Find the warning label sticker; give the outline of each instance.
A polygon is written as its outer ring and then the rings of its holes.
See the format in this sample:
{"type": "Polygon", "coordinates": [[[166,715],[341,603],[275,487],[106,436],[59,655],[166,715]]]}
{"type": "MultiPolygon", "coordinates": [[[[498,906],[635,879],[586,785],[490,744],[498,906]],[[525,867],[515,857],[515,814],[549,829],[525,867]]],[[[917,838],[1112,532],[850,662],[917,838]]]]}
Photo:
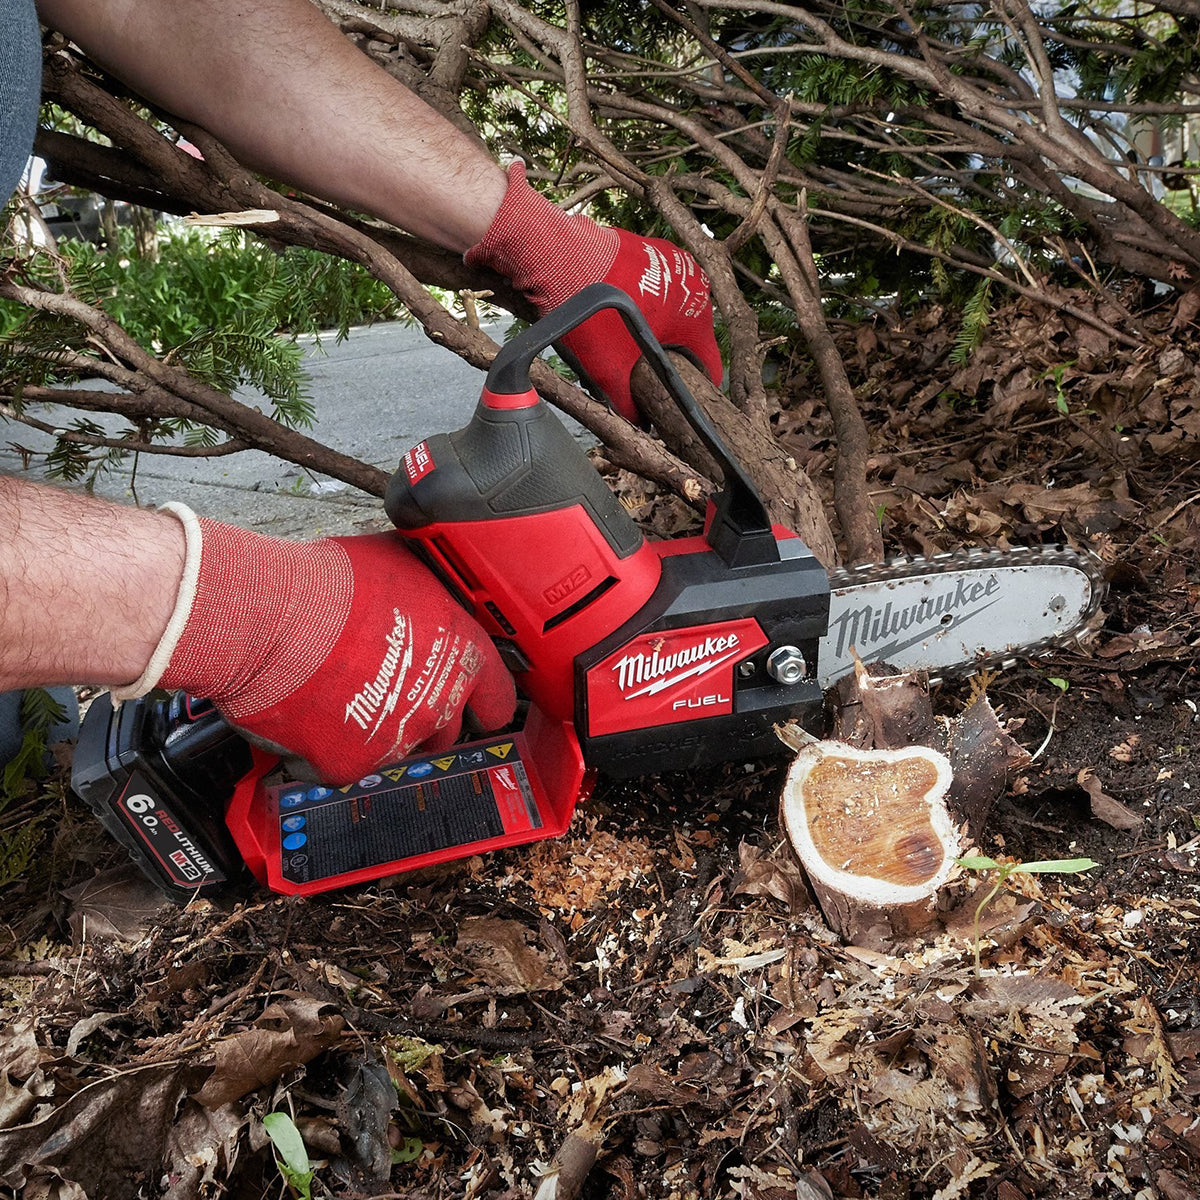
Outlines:
{"type": "Polygon", "coordinates": [[[544,826],[523,764],[509,741],[488,745],[476,744],[429,759],[412,758],[337,791],[308,783],[281,784],[268,789],[267,796],[278,823],[281,873],[286,880],[302,884],[442,850],[538,829],[544,826]]]}

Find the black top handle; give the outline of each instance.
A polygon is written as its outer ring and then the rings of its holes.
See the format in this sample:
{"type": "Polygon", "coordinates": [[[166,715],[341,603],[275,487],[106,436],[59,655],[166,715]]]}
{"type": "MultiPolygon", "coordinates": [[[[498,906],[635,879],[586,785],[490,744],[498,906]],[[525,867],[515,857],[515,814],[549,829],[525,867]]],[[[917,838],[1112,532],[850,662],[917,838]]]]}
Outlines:
{"type": "Polygon", "coordinates": [[[732,457],[716,428],[691,394],[631,297],[611,284],[593,283],[559,306],[502,348],[488,371],[486,387],[496,395],[519,395],[531,390],[530,367],[541,352],[588,319],[606,309],[615,309],[661,382],[722,469],[724,486],[715,501],[715,513],[706,537],[716,552],[732,567],[778,561],[779,553],[764,503],[743,469],[732,457]]]}

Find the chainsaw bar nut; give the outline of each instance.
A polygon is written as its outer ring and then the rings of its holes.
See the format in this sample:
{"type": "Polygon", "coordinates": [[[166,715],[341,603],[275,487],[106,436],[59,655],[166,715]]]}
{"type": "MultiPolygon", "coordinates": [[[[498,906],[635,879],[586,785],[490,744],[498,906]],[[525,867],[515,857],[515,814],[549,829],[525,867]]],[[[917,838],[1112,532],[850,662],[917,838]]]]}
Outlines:
{"type": "Polygon", "coordinates": [[[800,682],[807,673],[807,666],[804,656],[796,646],[784,645],[776,648],[769,656],[766,663],[767,673],[779,683],[790,686],[800,682]]]}

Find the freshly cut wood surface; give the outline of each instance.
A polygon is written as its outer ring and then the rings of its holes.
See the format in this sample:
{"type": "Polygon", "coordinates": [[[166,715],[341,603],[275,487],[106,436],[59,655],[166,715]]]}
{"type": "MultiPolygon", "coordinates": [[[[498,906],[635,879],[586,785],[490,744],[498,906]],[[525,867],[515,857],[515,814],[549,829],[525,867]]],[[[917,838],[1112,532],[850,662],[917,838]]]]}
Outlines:
{"type": "Polygon", "coordinates": [[[818,891],[829,888],[856,905],[872,907],[901,906],[929,898],[944,881],[959,850],[958,832],[943,803],[953,778],[949,761],[937,751],[920,745],[896,750],[860,750],[840,742],[815,742],[801,750],[789,771],[781,806],[784,827],[801,862],[818,891]]]}

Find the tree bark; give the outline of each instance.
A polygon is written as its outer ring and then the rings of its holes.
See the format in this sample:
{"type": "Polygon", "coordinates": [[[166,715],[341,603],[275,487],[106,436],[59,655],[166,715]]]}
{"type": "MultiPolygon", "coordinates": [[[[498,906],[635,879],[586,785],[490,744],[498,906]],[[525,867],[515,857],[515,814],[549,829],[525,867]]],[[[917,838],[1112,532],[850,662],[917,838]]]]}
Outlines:
{"type": "MultiPolygon", "coordinates": [[[[676,367],[692,394],[698,399],[716,427],[734,460],[744,467],[762,498],[771,521],[796,532],[828,571],[838,564],[837,550],[820,495],[804,471],[784,451],[770,433],[736,410],[729,398],[715,388],[704,374],[687,361],[676,358],[676,367]]],[[[639,402],[658,427],[670,449],[686,462],[701,464],[708,480],[719,477],[717,467],[668,394],[644,362],[634,369],[639,402]]]]}
{"type": "Polygon", "coordinates": [[[159,250],[157,238],[157,216],[152,210],[142,206],[133,206],[131,220],[134,237],[134,251],[137,256],[147,262],[155,263],[159,262],[159,250]]]}

